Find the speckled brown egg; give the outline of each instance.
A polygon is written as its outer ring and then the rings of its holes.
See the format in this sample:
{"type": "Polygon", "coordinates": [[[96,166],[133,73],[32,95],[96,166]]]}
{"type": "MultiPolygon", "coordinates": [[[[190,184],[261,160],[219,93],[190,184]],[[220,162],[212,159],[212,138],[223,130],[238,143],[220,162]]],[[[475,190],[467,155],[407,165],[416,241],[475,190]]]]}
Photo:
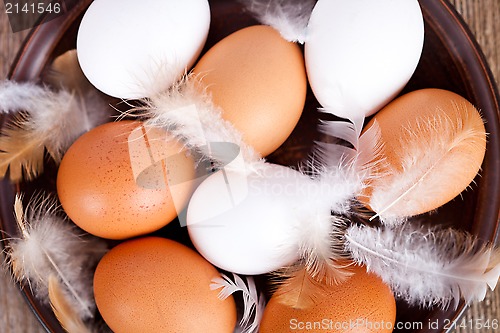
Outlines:
{"type": "Polygon", "coordinates": [[[116,333],[160,332],[165,333],[187,332],[192,333],[232,333],[236,323],[236,307],[232,296],[222,301],[218,296],[218,291],[210,289],[211,279],[221,276],[217,270],[196,252],[177,242],[159,237],[145,237],[123,242],[115,247],[102,258],[97,267],[94,277],[94,291],[97,307],[108,326],[116,333]]]}
{"type": "Polygon", "coordinates": [[[406,94],[394,100],[376,114],[366,127],[378,126],[382,143],[381,152],[371,161],[376,163],[377,172],[361,198],[364,203],[383,218],[398,218],[420,214],[436,209],[454,198],[467,188],[480,170],[486,148],[486,134],[484,124],[479,112],[468,100],[453,92],[440,89],[420,89],[406,94]]]}
{"type": "Polygon", "coordinates": [[[394,296],[388,286],[377,276],[368,272],[362,267],[357,266],[353,268],[354,274],[345,282],[338,285],[326,286],[325,292],[316,296],[314,304],[305,308],[294,308],[280,303],[277,297],[273,296],[265,308],[259,333],[307,332],[386,333],[391,333],[395,323],[396,307],[394,296]]]}
{"type": "Polygon", "coordinates": [[[152,232],[164,226],[173,220],[184,207],[193,190],[190,180],[194,178],[194,164],[192,158],[183,150],[183,146],[166,132],[159,129],[146,129],[140,122],[128,121],[121,121],[102,125],[84,134],[72,145],[64,156],[59,169],[57,179],[57,192],[63,208],[70,218],[80,227],[90,233],[104,238],[115,239],[123,239],[152,232]]]}
{"type": "Polygon", "coordinates": [[[239,30],[221,40],[202,56],[193,71],[201,77],[203,84],[211,95],[215,105],[221,108],[223,118],[233,124],[241,133],[245,142],[265,157],[280,146],[288,137],[296,125],[303,110],[306,96],[307,82],[303,55],[298,45],[287,41],[274,29],[269,26],[257,25],[239,30]]]}

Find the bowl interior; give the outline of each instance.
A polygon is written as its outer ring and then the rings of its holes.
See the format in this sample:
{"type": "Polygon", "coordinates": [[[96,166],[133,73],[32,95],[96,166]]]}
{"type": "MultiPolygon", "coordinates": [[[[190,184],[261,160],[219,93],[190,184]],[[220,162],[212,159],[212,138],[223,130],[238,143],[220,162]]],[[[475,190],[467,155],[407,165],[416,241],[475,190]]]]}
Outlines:
{"type": "MultiPolygon", "coordinates": [[[[424,14],[426,28],[423,55],[414,75],[402,93],[422,88],[439,88],[451,90],[463,96],[480,109],[486,122],[486,129],[489,134],[486,156],[480,176],[476,178],[476,185],[432,214],[427,214],[421,217],[429,223],[447,225],[469,231],[486,241],[495,241],[498,225],[498,214],[500,203],[500,146],[500,133],[498,116],[499,104],[498,92],[480,49],[462,20],[446,0],[419,0],[424,14]]],[[[47,67],[53,59],[67,50],[75,48],[77,31],[80,19],[91,0],[66,0],[67,14],[36,27],[28,37],[11,69],[10,78],[19,81],[43,82],[47,67]]],[[[317,111],[318,103],[309,90],[303,115],[298,125],[288,140],[268,158],[271,162],[287,165],[295,165],[306,157],[314,141],[319,139],[316,128],[319,115],[317,111]]],[[[27,197],[42,190],[54,193],[57,167],[48,159],[44,174],[33,182],[13,184],[7,179],[0,182],[0,225],[3,239],[18,233],[12,212],[15,193],[22,191],[27,197]]],[[[237,2],[226,0],[211,0],[212,21],[209,36],[204,51],[229,34],[243,27],[257,23],[237,2]]],[[[457,317],[464,308],[462,302],[456,310],[424,309],[413,308],[402,302],[397,303],[397,321],[415,325],[411,329],[401,330],[407,332],[441,332],[448,321],[457,317]],[[428,325],[435,322],[439,325],[428,325]]],[[[64,332],[49,307],[36,299],[26,287],[22,286],[22,290],[33,311],[48,332],[64,332]]],[[[157,232],[189,245],[189,239],[185,230],[174,223],[157,232]]],[[[8,117],[0,117],[0,127],[4,124],[8,117]]],[[[111,104],[117,100],[110,99],[111,104]]]]}

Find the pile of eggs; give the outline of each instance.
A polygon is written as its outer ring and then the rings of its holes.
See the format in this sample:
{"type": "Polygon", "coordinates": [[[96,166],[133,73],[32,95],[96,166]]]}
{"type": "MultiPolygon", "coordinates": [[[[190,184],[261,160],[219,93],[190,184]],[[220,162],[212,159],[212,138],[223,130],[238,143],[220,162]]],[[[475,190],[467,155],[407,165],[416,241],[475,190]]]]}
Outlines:
{"type": "MultiPolygon", "coordinates": [[[[478,111],[465,99],[451,92],[437,89],[426,89],[412,92],[395,99],[411,77],[419,61],[424,39],[423,19],[417,0],[318,0],[309,19],[304,47],[286,40],[274,27],[259,25],[243,28],[222,39],[202,55],[210,26],[210,6],[206,0],[165,1],[153,0],[95,0],[84,15],[78,32],[77,49],[79,63],[85,76],[97,89],[110,96],[128,100],[148,98],[174,86],[188,70],[196,74],[226,121],[241,133],[243,141],[265,158],[283,144],[299,122],[309,86],[325,112],[347,119],[357,126],[374,114],[366,128],[377,122],[389,165],[397,169],[404,153],[403,138],[410,136],[408,128],[418,128],[419,116],[466,119],[471,127],[485,131],[478,111]]],[[[245,192],[244,208],[219,216],[218,206],[234,205],[224,183],[225,172],[219,171],[197,184],[197,159],[182,141],[159,129],[148,128],[139,120],[122,120],[104,124],[82,135],[67,151],[58,169],[57,190],[62,207],[73,222],[95,236],[120,241],[102,259],[95,272],[94,291],[99,312],[112,330],[118,332],[233,332],[237,320],[236,301],[231,297],[220,299],[217,290],[210,290],[211,281],[220,275],[218,268],[241,274],[264,274],[293,263],[296,257],[275,258],[266,250],[288,238],[284,233],[295,218],[289,199],[263,191],[256,180],[245,192]],[[189,233],[196,250],[167,238],[150,235],[176,219],[179,214],[186,214],[189,233]],[[258,209],[269,202],[276,208],[271,212],[258,209]],[[207,219],[217,225],[195,226],[207,219]]],[[[260,332],[288,332],[294,325],[328,318],[337,323],[346,323],[363,318],[369,321],[395,323],[395,302],[391,290],[376,276],[357,266],[347,283],[329,287],[311,309],[293,309],[270,298],[261,322],[260,332]]],[[[475,143],[483,148],[460,151],[441,168],[461,165],[460,173],[448,174],[445,188],[424,193],[424,205],[400,204],[393,214],[411,216],[435,209],[458,195],[475,177],[484,157],[485,139],[478,136],[475,143]]],[[[392,180],[381,177],[368,187],[359,200],[376,212],[378,203],[370,201],[371,195],[392,180]]],[[[273,172],[291,174],[284,177],[269,175],[282,188],[305,175],[288,168],[276,166],[273,172]]],[[[392,326],[388,325],[379,332],[390,331],[392,326]]]]}

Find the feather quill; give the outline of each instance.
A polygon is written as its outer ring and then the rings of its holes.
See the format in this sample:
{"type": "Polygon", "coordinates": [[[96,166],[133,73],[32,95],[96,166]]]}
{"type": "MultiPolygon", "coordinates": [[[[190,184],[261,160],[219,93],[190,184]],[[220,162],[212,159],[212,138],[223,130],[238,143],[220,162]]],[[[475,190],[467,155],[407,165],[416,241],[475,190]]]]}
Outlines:
{"type": "Polygon", "coordinates": [[[446,308],[452,304],[456,308],[461,297],[468,303],[475,301],[482,301],[486,294],[488,287],[493,290],[497,284],[500,274],[500,251],[488,245],[480,245],[477,238],[467,233],[449,228],[440,230],[430,228],[408,222],[404,225],[395,227],[384,227],[379,229],[363,226],[351,226],[345,235],[346,250],[350,252],[354,260],[366,266],[367,270],[376,273],[390,286],[397,296],[412,304],[427,307],[436,305],[446,308]]]}
{"type": "Polygon", "coordinates": [[[21,197],[17,195],[14,209],[21,234],[19,238],[11,238],[7,247],[7,260],[12,268],[13,276],[18,282],[27,282],[34,293],[41,301],[48,301],[49,276],[56,276],[66,291],[71,296],[69,300],[72,308],[84,318],[92,317],[95,307],[92,290],[92,268],[107,250],[104,242],[96,238],[84,238],[71,223],[58,215],[59,208],[54,198],[38,196],[30,202],[26,210],[23,209],[21,197]]]}
{"type": "Polygon", "coordinates": [[[233,280],[229,277],[223,274],[222,277],[214,278],[210,286],[211,290],[215,290],[220,289],[219,294],[219,298],[223,300],[237,292],[242,292],[244,307],[242,317],[239,323],[239,331],[242,333],[254,333],[258,332],[259,325],[262,317],[265,305],[265,299],[263,294],[259,294],[254,281],[252,277],[246,277],[247,284],[239,275],[233,273],[233,280]]]}
{"type": "MultiPolygon", "coordinates": [[[[427,119],[422,119],[413,126],[409,126],[405,128],[407,135],[401,138],[400,153],[396,158],[398,165],[391,165],[387,164],[381,168],[383,173],[379,180],[371,185],[372,191],[369,201],[369,205],[377,214],[371,218],[379,217],[384,223],[395,224],[403,217],[416,215],[426,211],[425,206],[428,201],[438,198],[446,197],[449,192],[449,186],[440,185],[436,182],[442,182],[452,177],[456,169],[461,167],[452,160],[457,151],[479,151],[484,150],[484,143],[486,136],[484,129],[477,128],[474,121],[467,120],[467,113],[464,113],[464,118],[451,119],[448,115],[440,115],[427,119]]],[[[481,166],[471,157],[470,164],[479,171],[481,166]]],[[[464,158],[468,158],[469,154],[462,154],[464,158]]]]}
{"type": "Polygon", "coordinates": [[[48,281],[48,291],[51,307],[62,327],[69,333],[93,333],[93,331],[88,328],[79,315],[71,305],[64,292],[61,284],[57,277],[51,274],[48,281]]]}
{"type": "Polygon", "coordinates": [[[272,27],[279,31],[283,38],[291,42],[295,42],[304,43],[307,38],[307,27],[313,9],[316,3],[316,0],[307,0],[303,1],[295,0],[240,0],[246,7],[261,23],[272,27]]]}
{"type": "Polygon", "coordinates": [[[105,110],[87,109],[85,102],[81,97],[65,90],[53,91],[47,87],[38,86],[31,83],[18,83],[10,81],[2,81],[0,85],[0,109],[4,112],[19,112],[14,115],[12,120],[3,127],[0,134],[0,177],[4,178],[10,165],[10,179],[17,182],[23,178],[23,169],[25,180],[31,180],[39,175],[43,170],[44,149],[58,163],[61,159],[63,154],[79,135],[105,121],[107,116],[105,110]]]}

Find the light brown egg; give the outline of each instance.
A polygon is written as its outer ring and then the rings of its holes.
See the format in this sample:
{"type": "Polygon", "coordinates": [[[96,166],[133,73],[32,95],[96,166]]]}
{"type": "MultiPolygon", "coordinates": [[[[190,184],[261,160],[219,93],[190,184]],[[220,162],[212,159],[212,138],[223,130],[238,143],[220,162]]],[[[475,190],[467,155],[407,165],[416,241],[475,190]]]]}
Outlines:
{"type": "Polygon", "coordinates": [[[212,96],[214,104],[222,109],[222,117],[230,122],[242,133],[244,141],[265,157],[279,147],[289,136],[299,120],[305,102],[307,82],[303,55],[298,45],[284,40],[278,32],[269,26],[258,25],[245,28],[230,35],[213,46],[199,61],[193,71],[201,77],[203,84],[212,96]]]}
{"type": "Polygon", "coordinates": [[[301,309],[290,307],[282,304],[273,296],[265,308],[259,332],[264,333],[307,332],[323,332],[378,333],[391,332],[395,322],[396,312],[396,306],[394,297],[388,286],[377,276],[368,272],[362,267],[357,266],[353,268],[354,274],[344,283],[328,287],[323,294],[319,294],[315,300],[315,304],[309,307],[301,309]]]}
{"type": "Polygon", "coordinates": [[[69,148],[60,165],[57,178],[57,192],[63,208],[70,218],[80,227],[91,234],[110,239],[123,239],[152,232],[166,225],[174,219],[187,202],[193,190],[190,180],[194,178],[194,163],[191,157],[183,150],[183,146],[161,129],[145,129],[140,122],[122,121],[102,125],[84,134],[69,148]]]}
{"type": "Polygon", "coordinates": [[[232,296],[224,300],[218,299],[218,291],[210,289],[211,279],[221,276],[214,267],[194,251],[179,243],[159,237],[146,237],[127,241],[116,246],[102,258],[97,267],[94,278],[94,293],[97,306],[104,320],[115,333],[161,332],[166,333],[188,332],[193,333],[232,333],[236,323],[236,307],[232,296]]]}
{"type": "Polygon", "coordinates": [[[485,128],[478,110],[464,98],[452,92],[439,89],[422,89],[403,95],[389,104],[372,118],[365,128],[369,128],[375,124],[380,128],[382,148],[381,154],[374,161],[380,161],[377,172],[377,178],[371,181],[361,200],[380,216],[389,218],[411,216],[427,212],[437,208],[454,198],[469,186],[479,171],[485,154],[486,144],[485,128]]]}

